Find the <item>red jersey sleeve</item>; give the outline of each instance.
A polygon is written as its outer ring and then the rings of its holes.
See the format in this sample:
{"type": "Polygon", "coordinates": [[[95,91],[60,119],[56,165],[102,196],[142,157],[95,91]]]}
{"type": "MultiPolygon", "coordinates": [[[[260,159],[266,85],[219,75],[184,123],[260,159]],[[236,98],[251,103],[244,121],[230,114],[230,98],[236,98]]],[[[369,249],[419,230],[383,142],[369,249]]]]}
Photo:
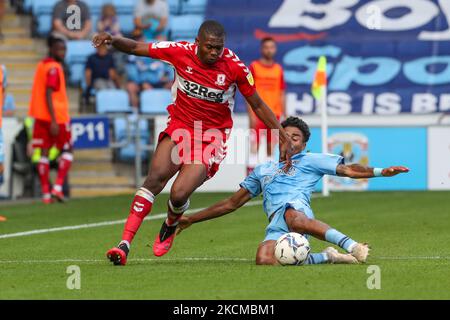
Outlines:
{"type": "Polygon", "coordinates": [[[237,75],[236,82],[239,90],[244,97],[248,97],[253,95],[256,91],[256,87],[254,81],[254,79],[252,73],[250,69],[244,66],[239,66],[244,64],[241,64],[236,67],[237,71],[237,75]]]}
{"type": "Polygon", "coordinates": [[[58,91],[60,87],[60,80],[59,73],[57,68],[52,68],[47,72],[46,87],[55,90],[53,91],[58,91]]]}
{"type": "Polygon", "coordinates": [[[148,54],[150,58],[162,60],[171,63],[174,59],[180,52],[180,48],[178,43],[176,42],[166,41],[162,41],[160,42],[150,43],[149,46],[149,54],[148,54]]]}

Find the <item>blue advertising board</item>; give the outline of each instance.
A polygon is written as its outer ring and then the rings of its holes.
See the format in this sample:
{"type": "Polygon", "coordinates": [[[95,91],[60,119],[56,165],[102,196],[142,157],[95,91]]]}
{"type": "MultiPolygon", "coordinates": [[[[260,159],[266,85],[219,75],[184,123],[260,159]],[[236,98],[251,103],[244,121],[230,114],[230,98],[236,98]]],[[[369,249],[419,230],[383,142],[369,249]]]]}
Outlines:
{"type": "Polygon", "coordinates": [[[109,148],[109,119],[106,117],[81,117],[79,118],[71,118],[71,126],[72,140],[74,149],[84,149],[109,148]]]}
{"type": "MultiPolygon", "coordinates": [[[[278,42],[277,60],[284,66],[287,85],[287,104],[289,114],[310,114],[316,112],[316,107],[311,95],[310,88],[318,57],[325,54],[329,61],[327,68],[329,87],[328,103],[330,114],[343,115],[353,113],[390,115],[404,113],[424,114],[450,110],[450,6],[448,0],[280,0],[231,0],[227,1],[209,0],[206,16],[224,23],[227,33],[227,46],[234,51],[247,63],[259,58],[259,43],[262,38],[270,36],[278,42]]],[[[239,99],[236,111],[245,111],[243,100],[239,99]]]]}
{"type": "MultiPolygon", "coordinates": [[[[374,167],[386,167],[396,165],[402,165],[409,168],[411,172],[390,178],[374,178],[365,180],[336,177],[330,177],[331,188],[341,190],[427,190],[427,129],[423,127],[374,127],[370,128],[354,127],[343,127],[339,128],[330,128],[328,132],[328,152],[344,156],[346,163],[357,163],[374,167]]],[[[306,149],[313,152],[321,152],[321,128],[311,128],[311,137],[306,149]]],[[[321,183],[318,188],[321,189],[321,183]]]]}

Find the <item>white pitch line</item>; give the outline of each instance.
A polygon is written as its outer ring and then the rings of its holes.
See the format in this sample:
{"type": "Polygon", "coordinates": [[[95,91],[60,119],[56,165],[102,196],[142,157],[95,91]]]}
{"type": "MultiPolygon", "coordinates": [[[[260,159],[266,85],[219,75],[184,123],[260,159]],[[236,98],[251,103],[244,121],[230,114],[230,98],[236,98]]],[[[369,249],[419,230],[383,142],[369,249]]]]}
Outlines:
{"type": "MultiPolygon", "coordinates": [[[[254,262],[254,259],[247,258],[225,257],[185,257],[183,258],[137,258],[127,260],[130,262],[198,262],[254,262]]],[[[48,260],[0,260],[0,264],[48,264],[71,263],[103,264],[109,262],[105,259],[52,259],[48,260]]],[[[388,257],[373,257],[373,259],[391,260],[395,261],[406,260],[450,260],[450,256],[394,256],[388,257]]]]}
{"type": "Polygon", "coordinates": [[[450,260],[450,256],[390,256],[392,257],[386,256],[382,256],[380,257],[374,257],[375,259],[388,260],[450,260]]]}
{"type": "MultiPolygon", "coordinates": [[[[210,257],[187,257],[185,258],[165,258],[161,259],[155,258],[149,258],[145,259],[143,258],[129,259],[128,262],[186,262],[199,261],[210,262],[214,261],[221,262],[249,262],[254,261],[254,259],[244,258],[210,257]]],[[[59,259],[55,260],[0,260],[0,264],[43,264],[47,263],[51,264],[64,263],[103,263],[110,262],[105,259],[99,260],[101,259],[59,259]]]]}
{"type": "MultiPolygon", "coordinates": [[[[56,232],[63,231],[84,229],[91,228],[121,224],[125,223],[127,219],[122,219],[120,220],[106,221],[102,222],[87,224],[59,227],[44,229],[39,229],[21,232],[16,233],[6,234],[0,235],[0,239],[12,238],[19,237],[56,232]]],[[[158,213],[160,214],[151,215],[145,218],[144,221],[161,219],[166,217],[168,213],[158,213]]],[[[244,206],[254,206],[262,204],[262,201],[253,201],[245,204],[244,206]]],[[[186,214],[191,214],[202,210],[206,208],[199,208],[197,209],[191,209],[186,211],[186,214]]]]}

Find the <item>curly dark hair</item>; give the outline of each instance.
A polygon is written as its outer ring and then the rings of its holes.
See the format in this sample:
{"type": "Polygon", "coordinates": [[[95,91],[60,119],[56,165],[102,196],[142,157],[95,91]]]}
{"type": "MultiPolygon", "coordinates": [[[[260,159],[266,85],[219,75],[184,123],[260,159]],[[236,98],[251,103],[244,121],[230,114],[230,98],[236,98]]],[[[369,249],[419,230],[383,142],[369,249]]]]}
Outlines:
{"type": "Polygon", "coordinates": [[[309,139],[311,134],[310,131],[309,126],[301,119],[297,117],[290,116],[280,124],[283,128],[290,127],[296,127],[302,132],[304,139],[305,144],[309,139]]]}

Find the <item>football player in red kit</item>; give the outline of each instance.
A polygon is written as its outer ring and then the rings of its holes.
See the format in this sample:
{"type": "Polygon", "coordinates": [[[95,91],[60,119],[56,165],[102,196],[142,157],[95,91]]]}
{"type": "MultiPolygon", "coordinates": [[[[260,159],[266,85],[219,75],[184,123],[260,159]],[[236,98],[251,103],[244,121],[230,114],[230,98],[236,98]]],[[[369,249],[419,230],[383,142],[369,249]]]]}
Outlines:
{"type": "Polygon", "coordinates": [[[224,47],[225,33],[223,26],[218,22],[210,20],[204,22],[199,29],[195,43],[183,42],[175,42],[143,43],[105,33],[95,35],[92,42],[95,47],[105,44],[110,44],[115,48],[125,53],[159,59],[172,65],[175,71],[175,79],[172,87],[173,103],[168,106],[169,121],[166,129],[161,132],[148,175],[143,185],[135,195],[123,233],[122,240],[118,245],[107,252],[107,257],[116,265],[125,265],[132,240],[145,217],[150,213],[155,196],[161,192],[169,180],[177,173],[179,173],[171,188],[168,203],[168,216],[154,242],[153,251],[156,256],[161,256],[167,253],[172,245],[178,220],[188,208],[190,195],[208,179],[214,176],[226,154],[226,142],[233,126],[232,113],[235,101],[236,87],[241,92],[257,116],[271,129],[279,130],[281,144],[280,159],[286,162],[286,167],[290,166],[290,154],[292,149],[290,140],[272,112],[257,94],[251,72],[234,52],[224,47]]]}

